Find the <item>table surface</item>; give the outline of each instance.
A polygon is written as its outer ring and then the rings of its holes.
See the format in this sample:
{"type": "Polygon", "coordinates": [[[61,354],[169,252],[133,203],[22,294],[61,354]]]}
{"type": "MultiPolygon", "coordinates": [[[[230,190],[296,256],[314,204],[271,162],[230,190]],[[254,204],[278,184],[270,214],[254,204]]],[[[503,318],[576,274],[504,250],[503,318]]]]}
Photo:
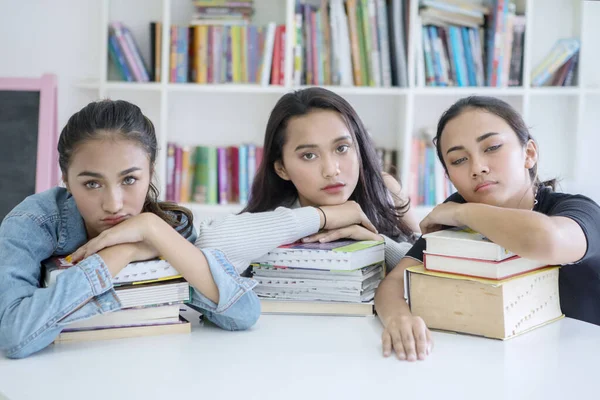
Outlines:
{"type": "MultiPolygon", "coordinates": [[[[382,357],[380,340],[382,328],[376,317],[339,317],[270,315],[262,317],[250,331],[229,333],[213,326],[195,323],[191,334],[54,345],[26,359],[10,360],[0,356],[0,392],[12,400],[31,399],[157,399],[161,398],[244,399],[364,399],[404,398],[483,399],[538,399],[599,398],[596,363],[600,358],[600,326],[566,318],[507,341],[503,341],[434,331],[435,349],[425,361],[409,362],[382,357]]],[[[187,315],[197,321],[197,315],[187,315]]]]}

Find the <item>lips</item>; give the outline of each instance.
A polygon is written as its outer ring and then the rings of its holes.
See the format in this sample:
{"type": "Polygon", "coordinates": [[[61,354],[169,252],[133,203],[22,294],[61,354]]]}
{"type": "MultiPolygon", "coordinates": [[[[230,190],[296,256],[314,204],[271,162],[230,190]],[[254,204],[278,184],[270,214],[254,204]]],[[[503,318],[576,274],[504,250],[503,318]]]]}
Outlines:
{"type": "Polygon", "coordinates": [[[126,217],[124,214],[123,216],[113,217],[105,218],[101,221],[107,224],[111,224],[112,225],[117,224],[127,218],[126,217]]]}
{"type": "Polygon", "coordinates": [[[322,190],[327,191],[334,191],[344,187],[346,185],[343,183],[334,183],[336,184],[331,184],[326,186],[322,188],[322,190]]]}
{"type": "Polygon", "coordinates": [[[475,192],[477,192],[482,189],[484,189],[490,186],[497,184],[497,182],[491,181],[486,181],[479,184],[475,187],[475,192]]]}

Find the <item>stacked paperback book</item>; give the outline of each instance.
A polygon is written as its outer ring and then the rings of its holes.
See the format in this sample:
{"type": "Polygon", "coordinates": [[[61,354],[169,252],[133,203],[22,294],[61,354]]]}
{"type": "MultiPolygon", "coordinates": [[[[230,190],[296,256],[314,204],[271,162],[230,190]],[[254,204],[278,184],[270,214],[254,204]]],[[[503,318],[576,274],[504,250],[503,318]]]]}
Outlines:
{"type": "Polygon", "coordinates": [[[384,243],[377,241],[359,241],[346,240],[327,243],[296,243],[278,247],[252,263],[252,276],[258,283],[254,290],[260,298],[263,313],[315,314],[320,315],[373,315],[373,302],[375,291],[384,275],[384,243]]]}
{"type": "Polygon", "coordinates": [[[452,331],[500,339],[507,339],[558,319],[562,317],[558,289],[558,267],[549,267],[543,263],[522,258],[490,241],[482,235],[467,228],[454,228],[424,235],[426,242],[426,250],[424,254],[424,266],[408,268],[407,281],[408,300],[412,313],[421,317],[429,328],[452,331]]]}
{"type": "MultiPolygon", "coordinates": [[[[180,316],[180,305],[190,300],[190,286],[166,260],[153,260],[128,264],[120,273],[113,278],[113,286],[122,306],[121,310],[109,313],[97,315],[89,319],[77,321],[68,325],[56,339],[54,343],[112,339],[178,333],[189,333],[191,329],[190,323],[180,316]]],[[[66,269],[74,265],[63,258],[51,258],[43,262],[44,279],[43,283],[45,287],[50,287],[55,283],[58,276],[66,269]]]]}

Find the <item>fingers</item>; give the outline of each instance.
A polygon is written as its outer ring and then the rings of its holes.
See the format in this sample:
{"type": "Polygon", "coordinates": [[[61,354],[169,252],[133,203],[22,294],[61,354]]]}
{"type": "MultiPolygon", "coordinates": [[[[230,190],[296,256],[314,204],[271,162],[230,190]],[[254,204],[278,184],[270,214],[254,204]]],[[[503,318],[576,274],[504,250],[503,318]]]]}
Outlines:
{"type": "Polygon", "coordinates": [[[429,352],[429,347],[427,333],[428,330],[425,325],[421,318],[416,318],[413,327],[413,335],[416,345],[416,357],[420,360],[424,360],[429,352]]]}
{"type": "Polygon", "coordinates": [[[391,335],[390,334],[392,341],[393,347],[395,351],[397,358],[401,360],[406,360],[407,357],[405,348],[403,344],[402,337],[399,330],[395,329],[393,329],[391,335]]]}
{"type": "Polygon", "coordinates": [[[386,357],[390,356],[392,349],[392,340],[390,335],[387,330],[384,330],[384,331],[382,335],[382,346],[383,356],[386,357]]]}
{"type": "Polygon", "coordinates": [[[318,241],[322,238],[327,236],[331,231],[325,231],[312,235],[308,236],[302,239],[302,242],[306,243],[310,243],[318,241]]]}
{"type": "Polygon", "coordinates": [[[102,232],[101,234],[84,245],[71,255],[73,262],[77,262],[90,256],[107,247],[114,245],[114,243],[111,243],[111,235],[106,233],[107,232],[102,232]]]}
{"type": "Polygon", "coordinates": [[[429,329],[426,329],[426,334],[428,345],[428,353],[429,355],[432,351],[434,346],[434,342],[429,329]]]}
{"type": "Polygon", "coordinates": [[[401,340],[406,356],[407,361],[413,361],[417,360],[417,357],[415,341],[412,330],[412,327],[404,327],[400,334],[401,336],[401,340]]]}

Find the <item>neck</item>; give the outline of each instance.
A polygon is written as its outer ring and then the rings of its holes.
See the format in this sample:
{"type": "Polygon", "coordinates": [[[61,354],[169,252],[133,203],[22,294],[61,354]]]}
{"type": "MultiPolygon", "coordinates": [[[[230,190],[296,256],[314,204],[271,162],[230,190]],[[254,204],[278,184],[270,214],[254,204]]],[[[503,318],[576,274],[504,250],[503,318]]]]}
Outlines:
{"type": "Polygon", "coordinates": [[[537,193],[537,185],[533,184],[529,184],[514,201],[513,204],[508,204],[509,208],[514,208],[526,210],[533,210],[535,204],[537,193]]]}

